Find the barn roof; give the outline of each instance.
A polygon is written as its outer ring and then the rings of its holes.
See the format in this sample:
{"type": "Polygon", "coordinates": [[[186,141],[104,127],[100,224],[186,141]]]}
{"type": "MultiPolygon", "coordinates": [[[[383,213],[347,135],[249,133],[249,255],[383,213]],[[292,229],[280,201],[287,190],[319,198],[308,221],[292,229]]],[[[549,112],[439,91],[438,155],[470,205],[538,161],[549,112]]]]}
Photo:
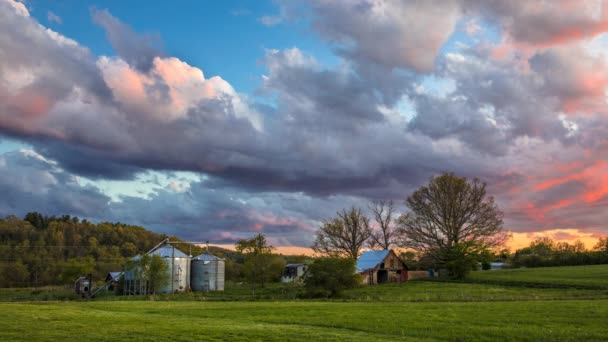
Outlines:
{"type": "Polygon", "coordinates": [[[387,257],[391,250],[381,250],[379,251],[364,251],[361,255],[357,260],[356,268],[358,273],[360,273],[368,270],[373,269],[379,264],[387,257]]]}
{"type": "Polygon", "coordinates": [[[109,272],[107,277],[106,278],[106,279],[110,278],[109,279],[114,281],[118,281],[123,272],[109,272]]]}

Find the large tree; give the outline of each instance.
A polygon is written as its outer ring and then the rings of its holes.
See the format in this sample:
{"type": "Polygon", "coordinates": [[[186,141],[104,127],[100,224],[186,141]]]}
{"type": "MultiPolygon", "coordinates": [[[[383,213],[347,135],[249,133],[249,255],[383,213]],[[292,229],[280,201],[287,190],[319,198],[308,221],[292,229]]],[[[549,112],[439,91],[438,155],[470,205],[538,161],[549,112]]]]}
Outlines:
{"type": "Polygon", "coordinates": [[[316,234],[316,238],[312,246],[313,250],[320,254],[333,257],[346,257],[356,259],[359,255],[362,248],[370,236],[371,230],[368,218],[362,214],[361,209],[353,207],[349,210],[345,210],[337,213],[337,217],[328,221],[324,221],[322,225],[316,234]]]}
{"type": "Polygon", "coordinates": [[[400,238],[399,230],[395,224],[393,215],[394,211],[394,204],[392,200],[388,201],[376,201],[371,204],[370,208],[377,225],[376,229],[372,231],[369,241],[369,244],[372,249],[378,247],[384,250],[388,249],[399,242],[400,238]]]}
{"type": "Polygon", "coordinates": [[[257,284],[264,286],[265,283],[279,278],[284,268],[285,264],[284,260],[277,258],[273,253],[274,247],[268,244],[264,235],[259,234],[249,239],[244,239],[240,240],[234,245],[237,252],[244,256],[243,272],[249,282],[252,286],[252,293],[255,294],[255,288],[257,284]]]}
{"type": "Polygon", "coordinates": [[[404,245],[432,258],[437,266],[447,268],[451,275],[457,277],[464,277],[468,271],[476,262],[476,257],[488,250],[502,245],[506,239],[506,235],[503,231],[503,215],[495,203],[493,198],[486,195],[486,184],[477,179],[469,180],[463,177],[459,177],[451,173],[447,173],[432,178],[428,184],[421,187],[406,199],[405,205],[411,210],[399,218],[399,227],[404,236],[404,245]]]}

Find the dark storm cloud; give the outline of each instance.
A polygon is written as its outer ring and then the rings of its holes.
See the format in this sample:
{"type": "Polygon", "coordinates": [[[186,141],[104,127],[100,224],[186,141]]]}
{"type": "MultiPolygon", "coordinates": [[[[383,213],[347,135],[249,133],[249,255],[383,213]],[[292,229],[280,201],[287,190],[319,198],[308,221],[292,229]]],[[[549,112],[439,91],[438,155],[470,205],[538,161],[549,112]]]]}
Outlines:
{"type": "Polygon", "coordinates": [[[0,213],[4,215],[13,214],[21,216],[30,211],[38,211],[50,215],[59,215],[67,213],[84,217],[98,218],[109,213],[108,208],[110,198],[91,186],[81,186],[73,175],[66,174],[53,163],[32,151],[24,150],[16,152],[10,152],[0,156],[0,190],[2,194],[0,202],[0,213]]]}

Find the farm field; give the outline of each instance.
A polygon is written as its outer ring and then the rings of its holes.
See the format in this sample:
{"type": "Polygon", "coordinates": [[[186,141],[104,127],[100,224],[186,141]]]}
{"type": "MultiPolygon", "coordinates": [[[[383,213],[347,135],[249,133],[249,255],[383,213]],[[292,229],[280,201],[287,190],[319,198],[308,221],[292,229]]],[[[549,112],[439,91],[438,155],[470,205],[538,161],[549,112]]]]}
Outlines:
{"type": "Polygon", "coordinates": [[[482,341],[515,340],[540,341],[573,340],[598,341],[605,340],[608,329],[605,323],[608,318],[608,300],[569,300],[561,301],[485,302],[459,303],[455,302],[425,303],[297,302],[168,302],[164,301],[130,302],[109,301],[89,302],[11,303],[0,304],[0,337],[3,341],[22,340],[48,341],[63,340],[80,340],[86,336],[86,340],[175,340],[179,341],[200,340],[274,340],[278,341],[293,340],[377,341],[404,340],[477,340],[482,341]]]}
{"type": "Polygon", "coordinates": [[[471,280],[482,281],[486,281],[498,283],[511,283],[515,284],[520,283],[546,285],[557,285],[577,287],[602,288],[608,289],[608,265],[588,265],[583,266],[548,267],[544,268],[511,269],[496,271],[485,271],[473,272],[471,276],[471,280]]]}
{"type": "MultiPolygon", "coordinates": [[[[379,286],[367,286],[345,291],[337,301],[374,302],[439,302],[452,301],[456,302],[554,300],[579,299],[608,299],[608,289],[548,288],[517,286],[508,286],[493,284],[447,282],[435,282],[419,280],[403,284],[387,284],[379,286]]],[[[186,301],[267,301],[308,300],[302,298],[303,290],[299,287],[274,283],[255,290],[255,297],[251,292],[250,286],[244,285],[228,285],[224,292],[197,293],[154,296],[159,300],[186,301]]],[[[47,287],[38,289],[24,288],[0,289],[0,302],[60,301],[81,300],[70,288],[60,287],[47,287]]],[[[113,301],[142,301],[147,300],[148,296],[117,296],[102,293],[94,300],[113,301]]]]}
{"type": "Polygon", "coordinates": [[[127,297],[103,296],[91,301],[74,301],[67,288],[17,289],[0,289],[0,341],[33,340],[37,341],[80,340],[85,336],[90,340],[168,340],[303,341],[396,341],[580,341],[604,341],[608,333],[608,289],[604,288],[608,280],[603,274],[608,266],[588,266],[478,272],[473,274],[473,283],[463,282],[412,281],[406,284],[391,284],[347,290],[340,299],[330,300],[300,299],[301,289],[294,285],[274,284],[256,290],[256,298],[252,297],[251,290],[247,285],[228,286],[225,292],[127,297]],[[526,286],[543,282],[549,286],[526,286]],[[556,284],[571,287],[557,288],[551,286],[556,284]],[[487,280],[493,283],[474,283],[487,280]]]}

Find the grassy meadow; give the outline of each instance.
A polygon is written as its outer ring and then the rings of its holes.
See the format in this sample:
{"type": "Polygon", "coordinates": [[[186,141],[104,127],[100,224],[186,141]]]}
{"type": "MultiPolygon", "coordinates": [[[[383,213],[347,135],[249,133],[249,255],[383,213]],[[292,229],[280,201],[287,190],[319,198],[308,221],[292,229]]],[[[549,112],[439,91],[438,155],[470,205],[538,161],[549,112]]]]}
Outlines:
{"type": "Polygon", "coordinates": [[[594,288],[599,288],[608,289],[608,265],[587,265],[585,266],[570,266],[558,267],[507,269],[507,270],[484,272],[473,272],[470,280],[491,282],[498,283],[509,283],[515,285],[519,284],[530,285],[541,285],[551,286],[555,285],[565,287],[594,288]]]}
{"type": "Polygon", "coordinates": [[[303,340],[342,341],[477,341],[604,341],[608,333],[608,265],[476,272],[472,276],[472,282],[441,282],[418,280],[407,283],[365,287],[346,291],[340,299],[328,300],[301,299],[301,289],[292,285],[273,284],[256,290],[255,298],[248,286],[229,285],[225,292],[127,297],[102,296],[91,301],[73,300],[67,288],[19,289],[0,289],[0,341],[23,340],[47,341],[62,340],[168,340],[187,341],[192,340],[299,341],[303,340]]]}

